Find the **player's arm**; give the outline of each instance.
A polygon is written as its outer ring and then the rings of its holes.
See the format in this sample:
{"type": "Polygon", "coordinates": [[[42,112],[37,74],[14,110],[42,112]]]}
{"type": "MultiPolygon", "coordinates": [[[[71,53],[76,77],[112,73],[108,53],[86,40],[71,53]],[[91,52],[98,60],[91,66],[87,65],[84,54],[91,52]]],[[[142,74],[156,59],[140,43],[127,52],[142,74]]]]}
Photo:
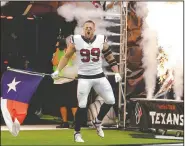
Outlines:
{"type": "Polygon", "coordinates": [[[107,62],[110,66],[113,71],[113,72],[118,73],[119,71],[118,67],[117,62],[112,53],[111,49],[110,49],[108,44],[107,43],[106,41],[103,46],[103,48],[102,52],[104,56],[104,58],[105,58],[107,62]]]}
{"type": "Polygon", "coordinates": [[[104,42],[102,53],[104,54],[104,57],[109,64],[111,68],[113,71],[114,73],[115,71],[115,82],[120,82],[122,79],[122,77],[120,76],[118,67],[117,62],[113,55],[111,50],[110,49],[108,44],[106,43],[108,42],[104,42]]]}
{"type": "Polygon", "coordinates": [[[69,43],[66,51],[64,56],[60,59],[57,69],[59,72],[68,64],[68,62],[75,52],[75,47],[73,43],[69,43]]]}

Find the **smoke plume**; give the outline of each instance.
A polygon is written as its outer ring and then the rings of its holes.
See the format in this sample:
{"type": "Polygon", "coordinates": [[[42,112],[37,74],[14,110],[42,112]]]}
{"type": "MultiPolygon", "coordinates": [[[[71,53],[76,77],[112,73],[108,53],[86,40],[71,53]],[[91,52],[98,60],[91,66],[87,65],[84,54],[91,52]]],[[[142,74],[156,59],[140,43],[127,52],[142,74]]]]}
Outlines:
{"type": "MultiPolygon", "coordinates": [[[[78,24],[76,28],[74,33],[77,34],[82,33],[82,27],[85,21],[90,20],[94,21],[96,25],[96,34],[102,34],[107,35],[112,32],[108,32],[106,29],[106,27],[110,26],[114,26],[115,24],[111,22],[105,21],[102,19],[100,19],[107,15],[116,15],[114,14],[109,14],[100,9],[95,8],[91,9],[89,9],[82,7],[77,7],[74,5],[70,4],[66,4],[58,8],[57,13],[66,19],[66,21],[72,22],[75,18],[77,20],[78,24]],[[74,11],[71,11],[72,10],[74,11]]],[[[117,15],[116,17],[118,17],[117,15]]]]}
{"type": "Polygon", "coordinates": [[[145,86],[147,93],[147,98],[150,99],[154,96],[153,95],[155,88],[156,81],[157,67],[157,55],[158,51],[157,46],[157,35],[155,31],[151,28],[150,29],[150,25],[147,20],[151,18],[150,13],[148,13],[147,4],[146,2],[139,2],[137,3],[136,4],[136,12],[139,17],[143,18],[142,34],[142,38],[143,38],[140,45],[143,50],[143,58],[142,60],[144,69],[145,69],[144,75],[146,87],[145,86]]]}
{"type": "Polygon", "coordinates": [[[136,6],[136,13],[144,19],[143,30],[142,34],[143,38],[142,44],[143,48],[143,62],[145,69],[145,79],[148,96],[148,98],[151,98],[151,93],[154,89],[154,79],[156,76],[156,70],[155,72],[156,64],[156,55],[159,47],[163,48],[164,52],[168,55],[168,62],[167,64],[168,70],[173,71],[174,75],[174,89],[177,100],[181,98],[183,93],[183,2],[138,2],[136,6]]]}

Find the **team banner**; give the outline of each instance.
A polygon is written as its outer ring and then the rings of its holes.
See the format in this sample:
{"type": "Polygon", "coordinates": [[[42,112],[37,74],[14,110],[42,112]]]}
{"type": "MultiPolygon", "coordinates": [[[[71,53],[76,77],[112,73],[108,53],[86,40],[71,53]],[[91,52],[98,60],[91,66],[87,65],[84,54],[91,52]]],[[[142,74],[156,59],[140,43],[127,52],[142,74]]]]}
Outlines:
{"type": "Polygon", "coordinates": [[[184,102],[182,101],[171,100],[165,99],[154,99],[150,100],[139,98],[140,99],[135,98],[131,98],[131,102],[133,107],[134,107],[132,112],[131,121],[131,126],[135,127],[146,128],[165,129],[172,129],[183,130],[184,122],[184,102]]]}

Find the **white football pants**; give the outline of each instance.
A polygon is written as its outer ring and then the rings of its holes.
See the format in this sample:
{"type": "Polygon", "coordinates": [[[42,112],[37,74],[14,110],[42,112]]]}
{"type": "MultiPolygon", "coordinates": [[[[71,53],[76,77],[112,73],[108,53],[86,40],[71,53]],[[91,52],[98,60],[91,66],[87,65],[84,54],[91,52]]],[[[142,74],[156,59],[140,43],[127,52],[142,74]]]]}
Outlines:
{"type": "Polygon", "coordinates": [[[78,79],[78,84],[77,93],[78,103],[80,108],[86,108],[88,97],[89,94],[92,87],[93,87],[97,94],[98,94],[103,98],[105,103],[108,104],[113,104],[115,103],[115,99],[112,88],[109,82],[106,77],[100,77],[102,78],[90,79],[81,79],[83,78],[78,79]]]}

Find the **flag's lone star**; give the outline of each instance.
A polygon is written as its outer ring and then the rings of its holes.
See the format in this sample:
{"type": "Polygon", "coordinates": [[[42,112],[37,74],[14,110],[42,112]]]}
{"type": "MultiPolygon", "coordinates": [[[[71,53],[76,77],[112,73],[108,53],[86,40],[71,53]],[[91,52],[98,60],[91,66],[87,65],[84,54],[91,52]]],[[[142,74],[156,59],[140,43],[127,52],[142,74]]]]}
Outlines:
{"type": "Polygon", "coordinates": [[[17,78],[14,78],[12,82],[6,85],[10,86],[9,87],[8,92],[7,93],[12,90],[14,90],[16,93],[16,85],[20,83],[22,81],[17,81],[17,83],[15,79],[17,78]]]}

